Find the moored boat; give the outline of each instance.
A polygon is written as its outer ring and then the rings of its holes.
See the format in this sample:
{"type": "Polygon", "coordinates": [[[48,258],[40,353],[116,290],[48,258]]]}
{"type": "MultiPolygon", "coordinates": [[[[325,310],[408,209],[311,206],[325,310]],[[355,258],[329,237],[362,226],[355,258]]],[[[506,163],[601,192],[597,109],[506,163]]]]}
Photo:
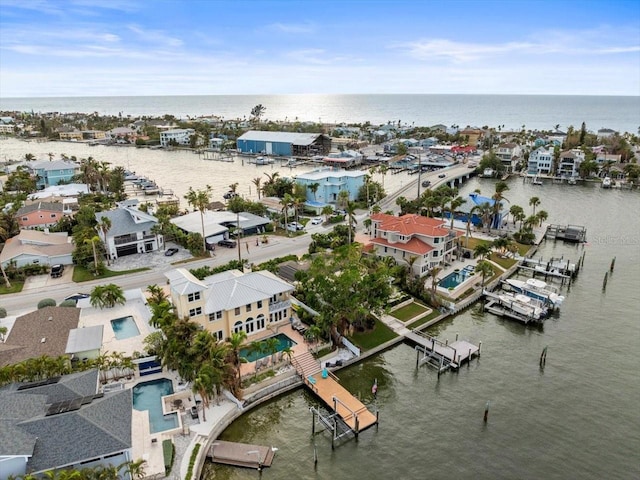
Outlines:
{"type": "Polygon", "coordinates": [[[542,301],[546,305],[554,309],[560,308],[565,297],[559,294],[558,289],[541,280],[533,278],[530,278],[525,281],[514,279],[507,279],[504,283],[510,287],[514,292],[523,294],[534,299],[542,301]]]}

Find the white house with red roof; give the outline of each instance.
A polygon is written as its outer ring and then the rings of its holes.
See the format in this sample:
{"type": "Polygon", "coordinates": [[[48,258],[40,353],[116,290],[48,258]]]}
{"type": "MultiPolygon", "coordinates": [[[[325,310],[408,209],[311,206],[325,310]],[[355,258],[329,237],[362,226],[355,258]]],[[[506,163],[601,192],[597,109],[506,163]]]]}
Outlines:
{"type": "Polygon", "coordinates": [[[463,232],[449,229],[445,220],[420,216],[416,214],[407,214],[399,217],[381,213],[371,215],[372,244],[375,253],[379,256],[386,256],[394,258],[398,263],[409,262],[412,257],[416,259],[412,265],[413,273],[420,276],[428,274],[429,270],[452,260],[452,255],[456,247],[455,237],[462,236],[463,232]]]}

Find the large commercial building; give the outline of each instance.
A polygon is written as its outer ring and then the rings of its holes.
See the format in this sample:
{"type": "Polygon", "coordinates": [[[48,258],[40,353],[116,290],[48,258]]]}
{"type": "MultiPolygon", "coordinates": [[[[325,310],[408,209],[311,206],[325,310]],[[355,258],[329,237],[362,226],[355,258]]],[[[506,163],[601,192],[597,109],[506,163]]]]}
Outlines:
{"type": "Polygon", "coordinates": [[[237,148],[240,153],[275,155],[282,156],[301,156],[305,157],[319,155],[323,156],[328,154],[331,149],[331,137],[320,133],[304,133],[260,131],[251,130],[245,133],[237,139],[237,148]]]}

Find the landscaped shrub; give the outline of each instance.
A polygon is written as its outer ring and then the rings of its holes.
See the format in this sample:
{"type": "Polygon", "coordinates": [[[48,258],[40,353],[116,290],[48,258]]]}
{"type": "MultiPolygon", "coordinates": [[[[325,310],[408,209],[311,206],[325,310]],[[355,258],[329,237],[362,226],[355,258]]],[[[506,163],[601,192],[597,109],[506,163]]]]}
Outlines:
{"type": "Polygon", "coordinates": [[[185,477],[185,480],[191,480],[193,473],[193,467],[199,451],[201,444],[197,443],[194,447],[190,459],[187,473],[185,477]]]}
{"type": "Polygon", "coordinates": [[[171,471],[174,460],[175,447],[171,439],[165,439],[162,444],[165,470],[165,475],[168,476],[171,471]]]}
{"type": "Polygon", "coordinates": [[[76,307],[76,301],[74,300],[65,300],[58,305],[61,307],[76,307]]]}
{"type": "Polygon", "coordinates": [[[56,306],[56,301],[50,298],[46,298],[37,303],[37,309],[40,309],[51,306],[56,306]]]}
{"type": "Polygon", "coordinates": [[[7,312],[5,308],[4,307],[0,307],[0,318],[5,318],[7,316],[7,312]]]}

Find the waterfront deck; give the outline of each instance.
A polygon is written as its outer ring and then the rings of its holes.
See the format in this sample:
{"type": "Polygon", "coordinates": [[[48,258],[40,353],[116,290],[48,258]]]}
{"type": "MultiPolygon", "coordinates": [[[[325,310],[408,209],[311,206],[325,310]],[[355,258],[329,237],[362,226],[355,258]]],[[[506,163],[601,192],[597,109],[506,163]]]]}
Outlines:
{"type": "Polygon", "coordinates": [[[213,461],[211,462],[261,470],[262,468],[271,466],[276,450],[271,447],[216,440],[211,446],[206,455],[213,461]]]}
{"type": "Polygon", "coordinates": [[[462,363],[468,362],[475,356],[480,356],[480,347],[463,340],[456,340],[450,344],[442,342],[417,330],[413,330],[404,336],[416,344],[416,350],[423,353],[422,359],[418,358],[418,364],[425,363],[438,368],[438,374],[450,368],[455,369],[459,368],[462,363]]]}
{"type": "Polygon", "coordinates": [[[338,383],[336,376],[326,370],[322,370],[319,363],[308,353],[294,357],[293,363],[305,384],[311,390],[333,411],[338,414],[341,419],[356,435],[361,431],[377,424],[377,416],[369,410],[364,404],[338,383]]]}

